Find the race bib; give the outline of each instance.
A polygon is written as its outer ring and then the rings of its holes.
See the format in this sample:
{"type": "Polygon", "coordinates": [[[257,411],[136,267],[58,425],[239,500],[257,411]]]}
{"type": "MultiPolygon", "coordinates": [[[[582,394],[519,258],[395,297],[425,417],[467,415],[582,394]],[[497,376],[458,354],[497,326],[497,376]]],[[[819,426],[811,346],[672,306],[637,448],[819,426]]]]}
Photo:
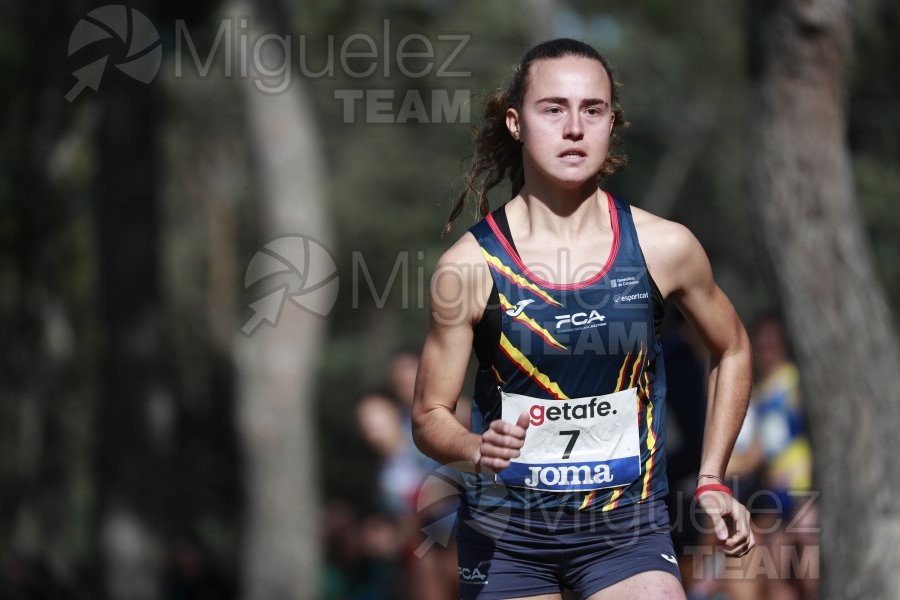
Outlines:
{"type": "Polygon", "coordinates": [[[632,388],[611,394],[566,400],[547,400],[502,392],[502,420],[514,424],[522,412],[528,412],[530,422],[520,456],[511,460],[510,466],[497,474],[500,479],[509,486],[561,492],[584,491],[627,485],[640,476],[640,460],[637,388],[632,388]]]}

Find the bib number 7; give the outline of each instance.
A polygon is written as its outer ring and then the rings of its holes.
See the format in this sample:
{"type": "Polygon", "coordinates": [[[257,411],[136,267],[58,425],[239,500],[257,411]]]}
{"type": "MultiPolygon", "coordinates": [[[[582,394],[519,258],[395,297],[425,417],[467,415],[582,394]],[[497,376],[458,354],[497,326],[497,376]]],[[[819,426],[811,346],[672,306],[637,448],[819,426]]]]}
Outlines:
{"type": "Polygon", "coordinates": [[[570,436],[570,439],[566,446],[564,451],[562,455],[562,459],[566,460],[570,458],[576,442],[580,434],[580,430],[567,430],[565,431],[560,431],[559,434],[561,436],[570,436]]]}

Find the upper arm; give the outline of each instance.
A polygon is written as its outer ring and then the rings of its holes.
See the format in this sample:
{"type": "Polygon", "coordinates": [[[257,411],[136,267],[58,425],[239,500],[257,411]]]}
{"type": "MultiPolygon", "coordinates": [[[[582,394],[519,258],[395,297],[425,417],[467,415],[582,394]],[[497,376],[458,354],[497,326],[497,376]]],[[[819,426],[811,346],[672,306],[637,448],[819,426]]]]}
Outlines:
{"type": "Polygon", "coordinates": [[[491,279],[477,243],[471,234],[467,234],[442,256],[436,267],[431,283],[430,312],[430,324],[420,360],[413,405],[414,422],[436,409],[454,411],[462,389],[472,349],[475,325],[480,319],[487,301],[491,279]]]}
{"type": "Polygon", "coordinates": [[[745,330],[731,302],[714,280],[711,265],[705,252],[698,240],[686,227],[676,223],[659,219],[654,225],[654,235],[648,252],[645,248],[648,265],[664,296],[672,299],[701,337],[714,358],[719,358],[725,354],[750,349],[745,330]]]}
{"type": "Polygon", "coordinates": [[[742,351],[749,348],[746,332],[731,302],[714,280],[711,266],[706,254],[699,242],[687,229],[682,227],[675,243],[675,256],[681,257],[682,268],[678,272],[672,297],[681,311],[701,336],[713,357],[718,358],[729,352],[742,351]]]}

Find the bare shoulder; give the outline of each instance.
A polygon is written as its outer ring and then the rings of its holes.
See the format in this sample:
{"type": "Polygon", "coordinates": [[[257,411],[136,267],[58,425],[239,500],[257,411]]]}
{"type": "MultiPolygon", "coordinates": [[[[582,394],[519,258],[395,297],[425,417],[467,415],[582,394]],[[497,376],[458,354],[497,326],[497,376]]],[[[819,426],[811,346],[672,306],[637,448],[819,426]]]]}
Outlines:
{"type": "Polygon", "coordinates": [[[632,205],[631,209],[641,248],[649,270],[664,296],[676,293],[688,283],[696,282],[697,278],[704,279],[709,271],[709,263],[705,252],[695,235],[684,225],[658,216],[632,205]]]}
{"type": "Polygon", "coordinates": [[[642,248],[646,255],[648,251],[667,253],[689,250],[693,244],[698,243],[696,238],[688,228],[681,224],[658,216],[639,208],[632,206],[631,210],[642,248]]]}
{"type": "Polygon", "coordinates": [[[484,262],[482,253],[479,245],[474,235],[470,232],[466,232],[449,248],[444,252],[438,262],[438,266],[442,265],[467,264],[474,265],[484,262]]]}
{"type": "Polygon", "coordinates": [[[449,248],[445,251],[436,264],[431,285],[431,301],[433,316],[440,320],[450,320],[457,323],[464,321],[472,323],[479,321],[487,303],[492,282],[486,261],[477,240],[471,233],[467,232],[449,248]]]}

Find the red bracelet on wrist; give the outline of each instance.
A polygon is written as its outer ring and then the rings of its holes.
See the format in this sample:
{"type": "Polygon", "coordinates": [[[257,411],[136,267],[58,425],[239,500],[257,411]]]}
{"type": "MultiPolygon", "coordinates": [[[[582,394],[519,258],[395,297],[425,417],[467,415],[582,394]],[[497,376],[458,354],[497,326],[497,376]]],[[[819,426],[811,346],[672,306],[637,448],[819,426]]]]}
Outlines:
{"type": "Polygon", "coordinates": [[[729,495],[729,496],[733,496],[732,490],[726,486],[722,484],[705,484],[697,488],[694,493],[694,497],[697,498],[703,493],[709,491],[716,491],[723,492],[729,495]]]}

